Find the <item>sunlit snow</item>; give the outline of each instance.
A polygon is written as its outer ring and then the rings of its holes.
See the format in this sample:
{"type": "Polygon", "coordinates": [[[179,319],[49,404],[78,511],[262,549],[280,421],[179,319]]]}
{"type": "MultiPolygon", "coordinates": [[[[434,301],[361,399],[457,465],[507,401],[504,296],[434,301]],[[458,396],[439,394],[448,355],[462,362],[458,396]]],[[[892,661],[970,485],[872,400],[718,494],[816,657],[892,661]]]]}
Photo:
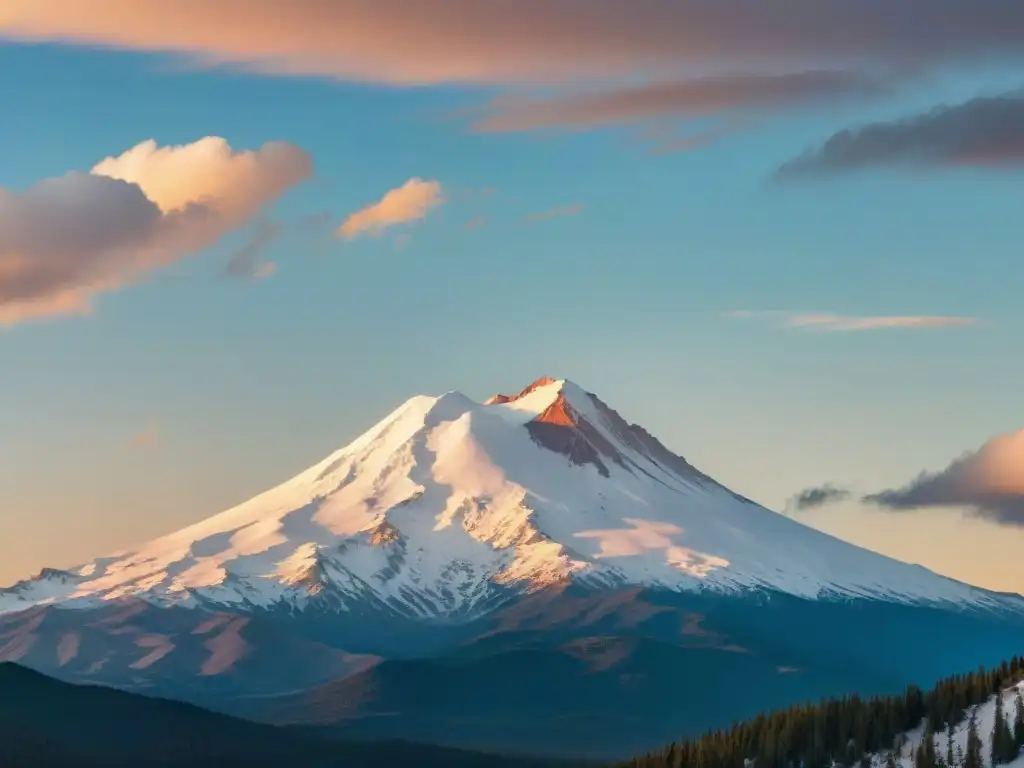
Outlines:
{"type": "Polygon", "coordinates": [[[229,510],[174,533],[75,569],[65,579],[49,575],[0,591],[0,613],[52,601],[74,608],[133,594],[155,603],[265,605],[285,600],[300,605],[310,597],[310,580],[330,586],[341,609],[372,592],[377,599],[421,615],[470,615],[502,586],[530,590],[583,575],[595,583],[647,585],[677,590],[766,587],[809,598],[835,593],[904,601],[994,602],[994,595],[847,544],[738,497],[712,482],[700,482],[652,459],[624,440],[591,395],[570,381],[557,381],[541,385],[514,401],[483,405],[455,391],[436,397],[414,397],[346,447],[288,481],[229,510]],[[526,426],[560,397],[628,462],[608,462],[608,476],[537,444],[526,426]]]}

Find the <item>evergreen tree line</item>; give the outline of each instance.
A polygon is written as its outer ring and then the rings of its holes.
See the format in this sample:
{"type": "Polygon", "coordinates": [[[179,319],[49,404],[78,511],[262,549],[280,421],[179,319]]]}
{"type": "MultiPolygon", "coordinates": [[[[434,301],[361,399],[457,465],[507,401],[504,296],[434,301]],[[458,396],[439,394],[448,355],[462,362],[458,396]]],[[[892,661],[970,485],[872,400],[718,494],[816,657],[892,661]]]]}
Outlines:
{"type": "MultiPolygon", "coordinates": [[[[631,760],[620,768],[741,768],[752,763],[754,768],[830,768],[835,765],[868,768],[871,764],[870,754],[885,754],[888,768],[898,766],[896,751],[903,747],[904,734],[924,724],[925,737],[914,755],[916,768],[982,768],[982,743],[973,708],[1024,678],[1024,657],[1016,657],[998,667],[945,678],[927,692],[913,685],[898,695],[863,698],[855,695],[792,706],[691,740],[676,742],[661,750],[631,760]],[[953,730],[968,718],[968,737],[965,749],[954,748],[953,730]],[[935,749],[934,736],[946,732],[945,750],[935,749]]],[[[1024,744],[1024,701],[1018,692],[1012,725],[1007,723],[1001,696],[997,697],[998,712],[992,734],[987,734],[992,744],[993,766],[1015,759],[1024,744]]]]}

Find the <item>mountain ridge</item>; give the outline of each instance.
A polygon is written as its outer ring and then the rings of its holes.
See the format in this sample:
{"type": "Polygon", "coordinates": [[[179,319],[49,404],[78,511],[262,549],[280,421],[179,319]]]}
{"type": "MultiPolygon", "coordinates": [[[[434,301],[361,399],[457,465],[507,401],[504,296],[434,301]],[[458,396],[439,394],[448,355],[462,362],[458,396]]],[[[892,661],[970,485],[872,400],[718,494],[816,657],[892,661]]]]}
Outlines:
{"type": "Polygon", "coordinates": [[[628,422],[602,400],[571,381],[541,377],[514,395],[496,395],[480,404],[454,389],[438,397],[414,396],[346,446],[282,484],[224,512],[157,539],[70,570],[50,569],[0,592],[0,614],[48,604],[82,608],[128,596],[173,605],[242,608],[286,603],[296,608],[329,600],[342,612],[367,598],[404,615],[430,620],[468,619],[486,613],[514,596],[576,580],[606,589],[637,585],[679,590],[737,590],[766,588],[814,598],[862,596],[870,599],[948,602],[982,608],[1019,609],[1023,601],[976,588],[853,546],[771,511],[726,488],[670,450],[645,428],[628,422]]]}
{"type": "Polygon", "coordinates": [[[0,660],[14,661],[59,678],[185,701],[226,714],[327,730],[327,736],[350,738],[361,734],[506,752],[615,758],[796,701],[859,691],[888,693],[1016,652],[1024,625],[1024,599],[979,589],[848,544],[732,492],[572,381],[544,378],[517,392],[478,403],[458,392],[411,398],[347,445],[273,488],[204,521],[69,570],[49,569],[0,593],[0,660]]]}
{"type": "Polygon", "coordinates": [[[301,731],[248,721],[171,700],[134,694],[94,685],[71,685],[15,664],[0,662],[0,762],[5,766],[76,766],[198,766],[275,766],[299,764],[326,768],[330,766],[459,766],[463,768],[502,766],[509,768],[583,768],[582,764],[469,752],[431,745],[391,741],[339,741],[319,738],[308,729],[301,731]]]}

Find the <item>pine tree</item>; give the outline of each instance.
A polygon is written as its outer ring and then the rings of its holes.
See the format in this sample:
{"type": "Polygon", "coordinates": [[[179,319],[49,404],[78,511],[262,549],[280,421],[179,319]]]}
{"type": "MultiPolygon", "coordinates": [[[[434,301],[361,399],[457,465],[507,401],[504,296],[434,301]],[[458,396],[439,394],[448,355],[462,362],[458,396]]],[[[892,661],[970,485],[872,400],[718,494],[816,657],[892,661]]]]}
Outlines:
{"type": "Polygon", "coordinates": [[[934,743],[934,735],[930,724],[926,724],[922,740],[916,752],[914,761],[916,768],[936,768],[937,764],[937,758],[934,743]]]}
{"type": "Polygon", "coordinates": [[[954,725],[951,718],[947,726],[946,757],[946,765],[950,768],[954,768],[957,764],[956,756],[954,752],[954,725]]]}
{"type": "Polygon", "coordinates": [[[1013,733],[1006,722],[1002,692],[1000,691],[996,697],[994,721],[992,736],[992,766],[1010,762],[1016,756],[1017,752],[1013,733]]]}
{"type": "Polygon", "coordinates": [[[963,768],[984,768],[981,755],[982,743],[978,734],[976,717],[974,708],[972,707],[968,726],[966,751],[963,764],[963,768]]]}
{"type": "Polygon", "coordinates": [[[991,762],[993,767],[1004,762],[1003,757],[1005,750],[1005,746],[1003,738],[1003,732],[1005,728],[1005,724],[1002,700],[1001,695],[996,695],[993,726],[991,736],[991,762]]]}

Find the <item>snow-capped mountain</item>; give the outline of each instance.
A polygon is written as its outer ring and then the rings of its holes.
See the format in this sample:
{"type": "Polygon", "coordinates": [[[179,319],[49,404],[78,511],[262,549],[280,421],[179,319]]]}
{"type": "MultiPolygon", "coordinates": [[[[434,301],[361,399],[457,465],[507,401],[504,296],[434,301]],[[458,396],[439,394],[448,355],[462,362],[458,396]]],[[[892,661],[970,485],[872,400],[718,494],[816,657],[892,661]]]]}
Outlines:
{"type": "Polygon", "coordinates": [[[286,605],[301,608],[313,602],[344,612],[370,602],[409,617],[450,620],[475,618],[522,594],[570,583],[605,589],[633,585],[685,592],[708,591],[727,593],[762,588],[805,598],[866,597],[885,601],[1007,607],[1005,598],[847,544],[734,494],[670,451],[645,429],[628,423],[597,397],[569,381],[542,378],[513,396],[498,395],[480,404],[458,392],[412,398],[350,444],[285,483],[216,516],[134,548],[67,571],[51,570],[0,592],[0,614],[51,604],[84,609],[131,596],[153,604],[242,610],[286,605]]]}
{"type": "Polygon", "coordinates": [[[102,684],[191,702],[252,719],[324,729],[335,737],[415,740],[484,749],[609,758],[629,755],[797,701],[849,692],[887,693],[1016,654],[1024,628],[1024,599],[974,588],[837,540],[730,492],[576,384],[544,378],[514,396],[498,395],[480,404],[457,392],[411,399],[350,444],[281,485],[220,514],[158,539],[68,570],[50,569],[0,592],[0,661],[13,661],[69,681],[102,684]]]}

